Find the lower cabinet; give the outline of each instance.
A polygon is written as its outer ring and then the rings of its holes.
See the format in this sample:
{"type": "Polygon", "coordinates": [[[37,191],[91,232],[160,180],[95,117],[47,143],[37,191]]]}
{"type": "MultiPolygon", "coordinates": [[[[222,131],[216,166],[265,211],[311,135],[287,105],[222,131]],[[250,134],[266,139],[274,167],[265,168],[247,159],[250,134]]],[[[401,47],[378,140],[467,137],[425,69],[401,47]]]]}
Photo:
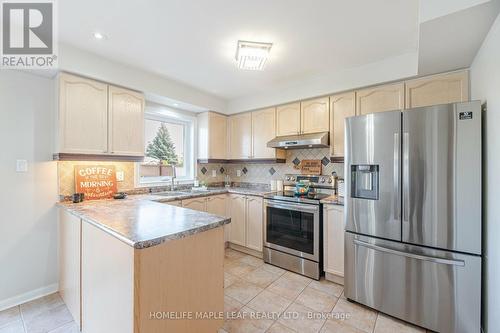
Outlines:
{"type": "Polygon", "coordinates": [[[323,210],[323,235],[324,257],[324,264],[325,278],[328,280],[339,283],[343,283],[344,273],[344,218],[343,207],[341,206],[329,204],[325,204],[323,210]]]}
{"type": "Polygon", "coordinates": [[[263,240],[263,199],[260,197],[232,194],[230,197],[230,207],[231,225],[229,242],[260,252],[262,252],[263,240]]]}
{"type": "Polygon", "coordinates": [[[191,209],[199,211],[206,211],[207,207],[206,205],[207,199],[206,197],[200,197],[202,198],[197,198],[182,200],[182,207],[191,209]]]}

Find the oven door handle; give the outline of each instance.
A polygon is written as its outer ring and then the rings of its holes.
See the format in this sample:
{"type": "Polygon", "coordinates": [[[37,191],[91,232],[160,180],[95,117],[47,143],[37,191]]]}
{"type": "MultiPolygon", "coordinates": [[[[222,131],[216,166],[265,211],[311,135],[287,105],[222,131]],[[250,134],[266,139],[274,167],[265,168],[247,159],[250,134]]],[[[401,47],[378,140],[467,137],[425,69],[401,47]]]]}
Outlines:
{"type": "Polygon", "coordinates": [[[268,207],[276,208],[281,209],[287,209],[304,212],[308,212],[315,213],[319,212],[319,206],[314,205],[302,204],[277,203],[275,202],[268,201],[266,200],[265,204],[267,208],[268,207]]]}

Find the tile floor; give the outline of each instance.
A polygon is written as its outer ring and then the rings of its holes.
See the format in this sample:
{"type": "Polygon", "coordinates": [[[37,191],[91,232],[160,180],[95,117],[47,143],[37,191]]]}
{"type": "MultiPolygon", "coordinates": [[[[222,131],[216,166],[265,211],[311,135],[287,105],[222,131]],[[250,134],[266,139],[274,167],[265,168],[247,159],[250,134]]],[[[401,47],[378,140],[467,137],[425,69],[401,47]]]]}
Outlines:
{"type": "Polygon", "coordinates": [[[292,273],[271,265],[265,264],[262,260],[227,248],[225,259],[225,306],[226,318],[224,326],[218,333],[255,332],[297,332],[301,333],[314,332],[371,333],[426,333],[425,329],[414,326],[360,305],[347,301],[343,294],[343,286],[323,280],[317,281],[292,273]]]}
{"type": "MultiPolygon", "coordinates": [[[[425,333],[425,330],[408,324],[365,307],[347,301],[343,295],[343,286],[323,280],[316,281],[264,263],[261,259],[228,249],[225,258],[224,294],[226,318],[225,323],[219,333],[254,332],[301,332],[390,333],[425,333]]],[[[0,312],[0,333],[77,333],[78,329],[60,296],[56,293],[0,312]]]]}

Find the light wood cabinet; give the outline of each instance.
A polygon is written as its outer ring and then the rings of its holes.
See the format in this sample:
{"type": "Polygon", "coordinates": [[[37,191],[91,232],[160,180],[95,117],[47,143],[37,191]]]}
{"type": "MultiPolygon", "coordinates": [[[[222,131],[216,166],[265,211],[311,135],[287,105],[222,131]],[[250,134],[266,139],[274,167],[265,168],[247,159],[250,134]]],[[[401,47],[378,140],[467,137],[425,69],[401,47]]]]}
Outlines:
{"type": "Polygon", "coordinates": [[[342,94],[336,95],[330,97],[330,101],[331,105],[330,110],[331,114],[330,121],[330,152],[333,157],[344,157],[344,146],[345,118],[355,116],[356,112],[356,104],[355,91],[342,94]]]}
{"type": "Polygon", "coordinates": [[[303,101],[301,103],[301,128],[300,133],[303,134],[323,132],[329,132],[329,121],[330,117],[329,104],[329,97],[324,97],[315,99],[303,101]]]}
{"type": "Polygon", "coordinates": [[[250,159],[252,154],[252,128],[251,113],[243,113],[235,115],[229,117],[230,141],[230,159],[250,159]]]}
{"type": "Polygon", "coordinates": [[[224,195],[219,195],[211,196],[207,197],[206,206],[207,207],[206,211],[211,214],[222,216],[227,216],[226,197],[225,193],[224,195]]]}
{"type": "Polygon", "coordinates": [[[344,271],[344,220],[343,207],[341,206],[326,204],[328,205],[324,205],[323,212],[324,219],[323,228],[324,266],[325,278],[338,283],[343,283],[344,271]]]}
{"type": "Polygon", "coordinates": [[[410,108],[459,102],[464,102],[469,100],[469,78],[467,70],[445,74],[435,75],[427,77],[411,80],[405,82],[405,90],[406,108],[410,108]]]}
{"type": "Polygon", "coordinates": [[[81,245],[81,220],[75,216],[61,209],[59,211],[59,292],[74,320],[77,324],[80,329],[81,327],[81,271],[80,267],[81,245]]]}
{"type": "Polygon", "coordinates": [[[262,253],[263,241],[263,199],[259,197],[248,196],[246,200],[246,247],[262,253]]]}
{"type": "Polygon", "coordinates": [[[108,150],[108,85],[98,82],[65,73],[61,73],[59,77],[59,143],[58,152],[64,153],[93,154],[106,154],[108,150]]]}
{"type": "Polygon", "coordinates": [[[229,242],[258,252],[262,252],[263,240],[263,200],[261,197],[240,195],[236,194],[230,194],[230,211],[231,225],[229,242]]]}
{"type": "Polygon", "coordinates": [[[404,109],[404,82],[399,83],[382,85],[356,91],[356,111],[358,115],[363,115],[372,113],[404,109]]]}
{"type": "Polygon", "coordinates": [[[279,136],[296,135],[300,133],[301,123],[301,115],[300,102],[283,105],[276,107],[276,135],[279,136]]]}
{"type": "Polygon", "coordinates": [[[197,198],[182,200],[182,207],[191,209],[199,211],[207,211],[206,200],[205,196],[200,198],[197,198]]]}
{"type": "Polygon", "coordinates": [[[113,154],[137,156],[143,156],[145,144],[144,141],[144,96],[139,93],[125,89],[113,86],[109,86],[108,95],[108,101],[109,127],[108,136],[109,152],[113,154]]]}
{"type": "Polygon", "coordinates": [[[142,158],[144,154],[144,96],[140,93],[88,79],[65,73],[60,73],[59,78],[59,87],[58,114],[59,130],[57,134],[57,152],[60,158],[66,154],[104,155],[111,156],[122,156],[142,158]]]}
{"type": "Polygon", "coordinates": [[[275,138],[276,134],[276,112],[275,108],[269,108],[263,110],[255,111],[251,113],[252,121],[252,144],[253,150],[252,157],[260,159],[272,158],[276,158],[276,148],[267,148],[267,142],[275,138]]]}
{"type": "MultiPolygon", "coordinates": [[[[222,216],[229,216],[227,201],[227,195],[223,194],[224,195],[219,195],[211,196],[207,197],[207,201],[206,205],[208,213],[217,215],[222,216]]],[[[229,241],[230,231],[230,223],[224,225],[224,242],[229,241]]]]}
{"type": "Polygon", "coordinates": [[[227,116],[222,115],[214,112],[206,112],[198,115],[198,159],[220,159],[225,160],[227,157],[227,116]]]}
{"type": "Polygon", "coordinates": [[[230,238],[229,236],[230,242],[242,246],[246,246],[246,197],[243,195],[232,194],[230,197],[230,213],[231,219],[230,238]]]}

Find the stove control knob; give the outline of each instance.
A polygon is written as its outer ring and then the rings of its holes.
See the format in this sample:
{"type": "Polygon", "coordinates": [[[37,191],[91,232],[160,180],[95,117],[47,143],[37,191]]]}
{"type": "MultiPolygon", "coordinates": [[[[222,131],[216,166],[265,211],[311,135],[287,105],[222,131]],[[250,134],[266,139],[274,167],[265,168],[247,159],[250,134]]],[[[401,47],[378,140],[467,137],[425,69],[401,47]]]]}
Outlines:
{"type": "Polygon", "coordinates": [[[295,181],[295,177],[292,176],[291,179],[291,181],[295,181]]]}
{"type": "Polygon", "coordinates": [[[328,179],[328,183],[332,184],[330,183],[332,183],[332,179],[330,178],[328,179]]]}
{"type": "Polygon", "coordinates": [[[320,181],[321,183],[325,183],[325,178],[321,178],[320,181]]]}
{"type": "Polygon", "coordinates": [[[290,177],[288,175],[286,178],[287,181],[290,181],[290,177]]]}

